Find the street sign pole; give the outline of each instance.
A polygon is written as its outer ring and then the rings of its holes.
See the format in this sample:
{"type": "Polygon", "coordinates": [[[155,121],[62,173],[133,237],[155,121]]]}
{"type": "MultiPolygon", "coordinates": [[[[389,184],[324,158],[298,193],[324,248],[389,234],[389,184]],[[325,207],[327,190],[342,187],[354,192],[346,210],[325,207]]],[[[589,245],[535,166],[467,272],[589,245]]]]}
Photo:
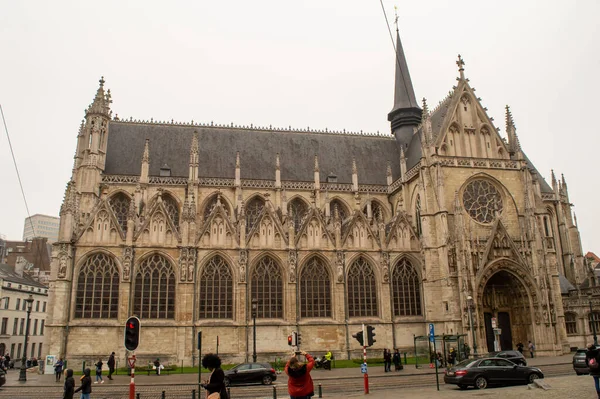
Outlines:
{"type": "Polygon", "coordinates": [[[365,394],[369,394],[368,370],[367,367],[367,359],[366,344],[367,338],[365,329],[365,325],[363,323],[362,327],[363,337],[363,351],[364,373],[364,392],[365,394]]]}
{"type": "Polygon", "coordinates": [[[202,331],[199,331],[197,337],[198,360],[198,393],[199,397],[201,392],[201,364],[202,362],[201,357],[202,337],[202,331]]]}
{"type": "Polygon", "coordinates": [[[434,359],[436,375],[436,381],[437,389],[439,392],[439,382],[438,365],[437,352],[435,338],[434,324],[430,322],[429,327],[429,336],[430,342],[433,342],[434,352],[434,359]]]}
{"type": "Polygon", "coordinates": [[[132,356],[127,359],[128,360],[128,364],[131,370],[130,388],[129,391],[129,399],[135,399],[135,382],[134,378],[135,372],[135,368],[136,358],[134,353],[132,356]]]}

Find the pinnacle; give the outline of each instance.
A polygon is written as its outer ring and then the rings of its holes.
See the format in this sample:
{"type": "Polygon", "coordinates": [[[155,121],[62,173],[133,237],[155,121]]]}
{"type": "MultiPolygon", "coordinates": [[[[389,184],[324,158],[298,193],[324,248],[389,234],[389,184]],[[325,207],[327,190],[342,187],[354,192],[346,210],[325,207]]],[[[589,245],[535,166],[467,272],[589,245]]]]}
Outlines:
{"type": "Polygon", "coordinates": [[[423,118],[424,118],[429,115],[429,112],[426,98],[424,97],[422,100],[423,104],[422,108],[423,118]]]}
{"type": "Polygon", "coordinates": [[[456,62],[456,63],[459,68],[460,78],[462,80],[466,79],[464,77],[464,67],[465,63],[463,59],[459,53],[458,55],[458,59],[456,62]]]}

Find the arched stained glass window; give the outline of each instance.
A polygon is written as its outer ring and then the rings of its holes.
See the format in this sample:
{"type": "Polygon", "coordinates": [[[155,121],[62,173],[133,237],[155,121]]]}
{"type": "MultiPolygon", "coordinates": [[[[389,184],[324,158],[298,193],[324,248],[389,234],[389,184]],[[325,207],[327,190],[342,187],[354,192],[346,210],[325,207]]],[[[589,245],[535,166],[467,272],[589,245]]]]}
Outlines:
{"type": "Polygon", "coordinates": [[[301,317],[331,317],[331,280],[327,268],[319,257],[312,257],[303,269],[300,279],[300,285],[301,317]]]}
{"type": "Polygon", "coordinates": [[[206,265],[202,271],[199,282],[199,319],[231,319],[233,316],[233,280],[231,270],[229,266],[221,256],[214,256],[206,265]]]}
{"type": "Polygon", "coordinates": [[[576,313],[570,312],[565,312],[565,320],[566,330],[567,334],[577,334],[577,317],[576,313]]]}
{"type": "Polygon", "coordinates": [[[294,222],[294,229],[297,234],[302,226],[305,217],[309,210],[308,205],[304,201],[299,198],[294,198],[289,205],[289,210],[290,214],[288,216],[292,218],[294,222]]]}
{"type": "Polygon", "coordinates": [[[262,258],[252,273],[251,282],[251,298],[257,300],[257,308],[256,312],[257,318],[283,318],[283,280],[280,268],[272,258],[267,256],[262,258]]]}
{"type": "Polygon", "coordinates": [[[126,195],[120,192],[111,197],[109,200],[109,203],[117,219],[117,221],[121,228],[123,232],[127,232],[127,222],[129,209],[131,200],[126,195]]]}
{"type": "Polygon", "coordinates": [[[135,274],[135,280],[133,312],[141,318],[156,319],[173,319],[175,314],[175,273],[169,261],[163,255],[155,254],[142,261],[135,274]]]}
{"type": "Polygon", "coordinates": [[[392,273],[392,281],[394,316],[415,316],[422,315],[421,304],[421,285],[419,277],[414,267],[407,259],[403,258],[397,264],[392,273]]]}
{"type": "Polygon", "coordinates": [[[348,276],[347,280],[349,317],[378,317],[377,294],[375,276],[372,267],[363,257],[360,257],[353,262],[348,271],[348,276]]]}
{"type": "MultiPolygon", "coordinates": [[[[214,194],[207,203],[206,207],[205,205],[203,216],[204,216],[204,220],[207,220],[210,215],[215,207],[216,207],[218,200],[218,195],[214,194]]],[[[228,206],[226,202],[224,202],[222,196],[220,201],[226,214],[230,215],[229,207],[228,206]]]]}
{"type": "Polygon", "coordinates": [[[164,206],[176,229],[179,230],[179,208],[178,204],[174,198],[169,195],[163,195],[162,197],[164,206]]]}
{"type": "MultiPolygon", "coordinates": [[[[382,205],[377,201],[372,200],[374,201],[371,201],[371,208],[372,218],[377,221],[381,220],[382,221],[384,220],[384,216],[385,214],[382,205]]],[[[368,216],[367,206],[366,204],[363,208],[363,213],[367,218],[368,216]]]]}
{"type": "Polygon", "coordinates": [[[247,234],[252,228],[256,222],[265,205],[263,200],[259,197],[254,197],[247,205],[245,208],[246,229],[247,234]]]}
{"type": "Polygon", "coordinates": [[[348,218],[349,214],[349,212],[347,208],[343,202],[338,199],[335,199],[330,202],[330,213],[331,217],[334,217],[336,208],[339,215],[341,221],[343,221],[348,218]]]}
{"type": "Polygon", "coordinates": [[[75,318],[117,318],[118,309],[119,287],[119,270],[113,258],[109,255],[102,253],[90,255],[80,270],[77,281],[77,287],[75,303],[75,318]]]}

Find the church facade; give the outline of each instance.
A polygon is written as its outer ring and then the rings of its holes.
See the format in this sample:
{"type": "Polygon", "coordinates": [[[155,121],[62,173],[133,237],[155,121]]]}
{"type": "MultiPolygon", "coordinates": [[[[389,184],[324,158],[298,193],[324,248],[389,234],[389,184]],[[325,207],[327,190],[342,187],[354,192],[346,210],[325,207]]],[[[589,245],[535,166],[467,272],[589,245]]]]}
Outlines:
{"type": "Polygon", "coordinates": [[[137,358],[159,357],[164,361],[190,364],[196,350],[196,334],[202,330],[204,352],[217,350],[229,362],[252,357],[255,321],[257,358],[267,360],[288,351],[287,336],[294,330],[302,333],[302,348],[310,352],[332,350],[338,358],[357,357],[362,347],[351,337],[363,323],[376,327],[376,349],[389,348],[413,349],[414,336],[426,335],[429,323],[435,324],[436,334],[467,334],[467,344],[479,346],[479,353],[491,352],[492,318],[502,330],[498,341],[504,350],[532,340],[540,355],[559,355],[589,336],[581,300],[573,306],[581,331],[568,334],[564,300],[588,276],[564,178],[547,183],[521,149],[511,111],[506,109],[506,139],[501,136],[467,81],[459,55],[459,82],[434,110],[416,100],[402,46],[398,35],[394,108],[388,115],[392,134],[377,135],[264,127],[125,120],[112,115],[110,90],[105,91],[103,79],[79,129],[74,165],[62,205],[59,241],[54,244],[47,328],[49,351],[75,361],[96,358],[114,350],[123,359],[123,324],[131,314],[140,317],[143,329],[137,358]]]}

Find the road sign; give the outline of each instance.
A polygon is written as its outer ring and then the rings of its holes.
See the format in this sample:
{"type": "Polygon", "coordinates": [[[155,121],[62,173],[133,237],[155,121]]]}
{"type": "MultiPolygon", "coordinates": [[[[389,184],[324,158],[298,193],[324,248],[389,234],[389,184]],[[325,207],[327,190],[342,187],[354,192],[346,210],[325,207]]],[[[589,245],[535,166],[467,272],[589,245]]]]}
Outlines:
{"type": "Polygon", "coordinates": [[[135,368],[136,359],[135,355],[131,357],[126,358],[128,359],[127,360],[129,368],[135,368]]]}
{"type": "Polygon", "coordinates": [[[492,317],[491,320],[491,324],[493,329],[497,328],[497,322],[495,317],[492,317]]]}
{"type": "Polygon", "coordinates": [[[429,338],[430,342],[434,342],[435,340],[434,324],[432,323],[430,323],[429,326],[429,338]]]}
{"type": "Polygon", "coordinates": [[[361,373],[365,374],[366,372],[367,374],[367,365],[368,364],[365,363],[361,364],[361,373]]]}

